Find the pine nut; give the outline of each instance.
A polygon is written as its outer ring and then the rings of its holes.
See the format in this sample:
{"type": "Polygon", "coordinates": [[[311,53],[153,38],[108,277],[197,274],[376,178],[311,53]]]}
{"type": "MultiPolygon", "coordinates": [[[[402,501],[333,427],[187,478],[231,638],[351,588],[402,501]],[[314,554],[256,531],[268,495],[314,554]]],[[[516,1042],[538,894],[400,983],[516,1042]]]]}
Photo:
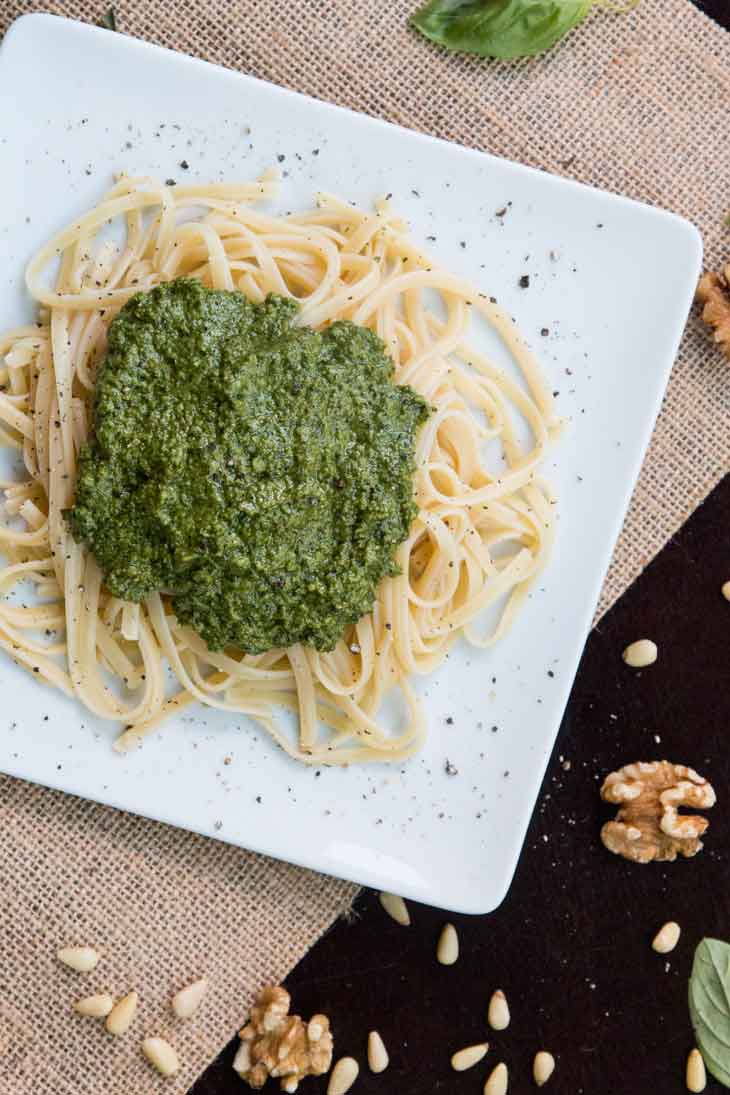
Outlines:
{"type": "Polygon", "coordinates": [[[505,1029],[509,1026],[510,1020],[510,1013],[507,1001],[505,995],[502,990],[498,990],[493,993],[489,1003],[488,1014],[488,1021],[489,1025],[493,1030],[500,1031],[505,1029]]]}
{"type": "Polygon", "coordinates": [[[113,1007],[113,998],[107,993],[103,993],[82,998],[75,1002],[74,1009],[79,1015],[96,1018],[102,1018],[107,1016],[111,1011],[113,1007]]]}
{"type": "Polygon", "coordinates": [[[327,1095],[346,1095],[354,1083],[359,1073],[359,1066],[357,1061],[351,1057],[343,1057],[336,1062],[331,1074],[327,1089],[327,1095]]]}
{"type": "Polygon", "coordinates": [[[73,946],[59,949],[57,952],[57,959],[69,967],[79,972],[89,972],[95,968],[99,960],[100,956],[97,951],[90,947],[86,946],[73,946]]]}
{"type": "Polygon", "coordinates": [[[186,1019],[191,1017],[197,1010],[208,988],[208,982],[204,977],[178,991],[173,997],[171,1001],[172,1010],[178,1018],[186,1019]]]}
{"type": "Polygon", "coordinates": [[[658,649],[656,645],[652,640],[646,639],[642,639],[634,642],[627,646],[623,652],[623,659],[626,664],[632,668],[644,668],[656,662],[658,655],[658,649]]]}
{"type": "Polygon", "coordinates": [[[134,1020],[137,1011],[138,995],[136,991],[131,991],[114,1005],[106,1020],[106,1030],[112,1035],[120,1035],[126,1032],[134,1020]]]}
{"type": "Polygon", "coordinates": [[[251,1043],[246,1041],[241,1041],[239,1045],[232,1065],[233,1069],[243,1078],[243,1073],[249,1071],[252,1065],[251,1056],[251,1043]]]}
{"type": "Polygon", "coordinates": [[[689,1092],[696,1093],[700,1093],[704,1091],[706,1087],[706,1073],[704,1061],[698,1049],[694,1047],[688,1057],[686,1069],[686,1085],[689,1092]]]}
{"type": "Polygon", "coordinates": [[[670,953],[676,946],[679,940],[681,932],[680,926],[675,922],[668,922],[663,925],[654,938],[652,943],[652,947],[655,952],[662,954],[670,953]]]}
{"type": "Polygon", "coordinates": [[[163,1076],[168,1077],[179,1071],[180,1064],[177,1052],[171,1044],[159,1037],[146,1037],[141,1044],[142,1052],[147,1059],[163,1076]]]}
{"type": "Polygon", "coordinates": [[[310,1042],[315,1043],[321,1039],[325,1029],[325,1027],[322,1021],[324,1017],[320,1015],[314,1015],[309,1021],[307,1027],[307,1037],[310,1042]]]}
{"type": "Polygon", "coordinates": [[[437,959],[440,964],[445,965],[451,965],[455,964],[459,956],[459,942],[457,933],[455,927],[450,923],[446,923],[443,928],[438,941],[437,950],[437,959]]]}
{"type": "Polygon", "coordinates": [[[551,1077],[555,1069],[555,1060],[552,1054],[546,1051],[541,1051],[536,1054],[533,1065],[533,1077],[537,1086],[543,1086],[551,1077]]]}
{"type": "Polygon", "coordinates": [[[378,1031],[371,1031],[368,1036],[367,1054],[370,1070],[374,1073],[381,1073],[389,1066],[389,1056],[381,1036],[378,1031]]]}
{"type": "Polygon", "coordinates": [[[724,582],[721,588],[721,592],[723,596],[726,600],[730,601],[730,579],[729,581],[724,582]]]}
{"type": "Polygon", "coordinates": [[[472,1067],[483,1059],[488,1051],[489,1047],[488,1043],[470,1045],[454,1053],[451,1058],[451,1066],[454,1071],[461,1072],[466,1070],[472,1067]]]}
{"type": "Polygon", "coordinates": [[[490,1074],[485,1083],[483,1091],[484,1095],[507,1095],[508,1087],[508,1072],[506,1063],[500,1062],[490,1074]]]}
{"type": "Polygon", "coordinates": [[[393,894],[381,892],[379,898],[381,906],[392,919],[402,926],[409,926],[411,922],[409,911],[403,898],[393,894]]]}

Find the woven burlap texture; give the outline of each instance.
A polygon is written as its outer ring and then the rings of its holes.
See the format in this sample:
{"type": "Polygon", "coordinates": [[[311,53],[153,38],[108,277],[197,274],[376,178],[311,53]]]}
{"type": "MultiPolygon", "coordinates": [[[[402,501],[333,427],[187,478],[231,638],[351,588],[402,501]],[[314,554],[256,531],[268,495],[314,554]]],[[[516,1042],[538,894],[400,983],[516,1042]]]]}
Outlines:
{"type": "Polygon", "coordinates": [[[356,887],[162,825],[5,778],[0,779],[0,1095],[151,1095],[155,1092],[183,1093],[242,1024],[256,988],[270,980],[278,983],[339,913],[350,906],[356,887]],[[125,1037],[113,1040],[99,1021],[74,1015],[71,1009],[74,999],[106,990],[116,997],[135,988],[140,994],[138,1019],[125,1037]],[[139,1045],[146,1033],[167,1036],[179,1050],[183,1069],[173,1081],[159,1078],[141,1056],[139,1045]],[[193,1021],[175,1020],[169,1005],[173,992],[203,974],[210,979],[210,991],[193,1021]],[[94,972],[80,975],[55,961],[56,949],[69,942],[96,946],[103,956],[94,972]]]}
{"type": "MultiPolygon", "coordinates": [[[[159,1091],[182,1092],[241,1022],[256,984],[283,975],[352,897],[354,888],[154,824],[7,780],[0,780],[0,1052],[1,1095],[138,1095],[159,1091]],[[132,1036],[113,1047],[94,1021],[68,1018],[68,1001],[94,988],[119,992],[138,987],[145,1007],[132,1036]],[[138,1035],[152,1029],[173,1034],[185,1066],[174,1081],[157,1080],[138,1055],[138,1035]],[[171,989],[205,970],[215,987],[194,1024],[173,1023],[166,1002],[171,989]],[[57,967],[52,952],[66,939],[97,943],[107,954],[97,971],[85,979],[57,967]]],[[[644,0],[631,15],[596,14],[569,39],[543,58],[505,65],[446,55],[406,29],[412,2],[273,0],[132,0],[115,4],[118,26],[125,32],[214,61],[327,100],[673,209],[700,225],[710,266],[725,258],[730,236],[721,219],[729,202],[730,150],[725,140],[730,89],[730,38],[684,0],[644,0]]],[[[726,471],[730,460],[730,381],[727,369],[695,317],[689,322],[653,443],[603,592],[602,611],[619,595],[726,471]]],[[[106,5],[70,1],[45,5],[45,10],[83,19],[96,19],[106,5]]],[[[0,0],[0,31],[36,4],[0,0]]]]}

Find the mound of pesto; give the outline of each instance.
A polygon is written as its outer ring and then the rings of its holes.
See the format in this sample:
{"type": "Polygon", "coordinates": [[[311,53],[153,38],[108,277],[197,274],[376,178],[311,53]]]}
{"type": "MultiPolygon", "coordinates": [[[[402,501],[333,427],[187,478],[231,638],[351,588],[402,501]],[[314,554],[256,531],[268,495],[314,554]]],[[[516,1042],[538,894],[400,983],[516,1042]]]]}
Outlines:
{"type": "Polygon", "coordinates": [[[133,296],[110,325],[107,353],[98,374],[91,439],[80,455],[75,505],[66,515],[73,535],[92,549],[111,593],[137,603],[154,591],[171,591],[177,619],[197,630],[212,650],[233,644],[253,653],[302,641],[324,651],[333,647],[346,628],[371,609],[379,580],[397,572],[393,557],[416,512],[413,490],[415,436],[429,410],[414,390],[393,384],[393,365],[376,334],[348,322],[337,322],[322,332],[293,325],[298,309],[294,302],[273,295],[254,305],[240,293],[208,290],[195,280],[181,279],[133,296]]]}

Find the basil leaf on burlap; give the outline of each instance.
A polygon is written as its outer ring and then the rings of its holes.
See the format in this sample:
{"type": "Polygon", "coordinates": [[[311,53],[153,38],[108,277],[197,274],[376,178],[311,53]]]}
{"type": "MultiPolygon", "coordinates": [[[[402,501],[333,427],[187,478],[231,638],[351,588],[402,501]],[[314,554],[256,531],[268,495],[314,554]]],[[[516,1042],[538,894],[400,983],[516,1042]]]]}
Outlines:
{"type": "Polygon", "coordinates": [[[97,21],[96,25],[104,29],[115,31],[117,30],[116,17],[115,9],[111,6],[106,12],[101,15],[97,21]]]}
{"type": "Polygon", "coordinates": [[[428,0],[411,18],[411,24],[429,39],[451,50],[505,59],[535,55],[548,49],[585,18],[596,0],[428,0]]]}
{"type": "Polygon", "coordinates": [[[706,938],[701,941],[696,950],[689,985],[689,1008],[697,1045],[701,1052],[707,1068],[717,1080],[725,1086],[730,1087],[730,944],[719,940],[706,938]]]}

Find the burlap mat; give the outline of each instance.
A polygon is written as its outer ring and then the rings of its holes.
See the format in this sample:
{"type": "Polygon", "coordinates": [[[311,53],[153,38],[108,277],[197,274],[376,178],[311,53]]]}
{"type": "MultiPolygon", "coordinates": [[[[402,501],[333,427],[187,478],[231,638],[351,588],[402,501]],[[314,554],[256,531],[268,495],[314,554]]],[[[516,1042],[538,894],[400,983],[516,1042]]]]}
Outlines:
{"type": "MultiPolygon", "coordinates": [[[[352,898],[354,888],[150,823],[5,779],[0,781],[0,1050],[1,1095],[140,1095],[155,1091],[181,1092],[230,1036],[247,1011],[251,990],[263,980],[282,976],[352,898]],[[173,1031],[185,1065],[177,1081],[156,1080],[138,1056],[136,1037],[113,1046],[91,1020],[69,1020],[65,1003],[79,990],[79,978],[58,969],[51,956],[59,942],[72,939],[95,942],[109,954],[89,983],[119,993],[135,985],[146,1003],[143,1027],[173,1031]],[[205,970],[216,987],[197,1021],[174,1031],[165,1006],[171,987],[205,970]]],[[[445,55],[407,30],[406,18],[418,0],[335,0],[325,5],[306,0],[183,0],[174,5],[156,0],[132,0],[115,4],[120,29],[316,96],[673,209],[702,227],[708,264],[715,264],[730,251],[730,232],[720,222],[730,199],[730,144],[726,141],[730,78],[730,38],[684,0],[644,0],[633,14],[621,18],[600,13],[549,55],[535,61],[501,64],[445,55]]],[[[693,317],[685,336],[657,431],[604,589],[601,610],[609,606],[725,472],[730,464],[730,385],[727,368],[693,317]]],[[[72,1],[47,4],[45,10],[93,20],[105,6],[72,1]]],[[[0,31],[34,3],[0,0],[0,31]]]]}

